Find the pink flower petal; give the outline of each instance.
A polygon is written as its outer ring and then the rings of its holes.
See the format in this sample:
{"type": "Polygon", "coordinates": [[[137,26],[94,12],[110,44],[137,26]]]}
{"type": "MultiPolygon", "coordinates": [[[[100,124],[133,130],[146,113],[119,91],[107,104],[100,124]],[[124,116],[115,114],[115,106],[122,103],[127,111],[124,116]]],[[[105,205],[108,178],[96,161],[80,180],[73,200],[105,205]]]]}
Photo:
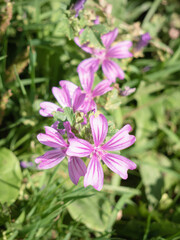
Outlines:
{"type": "Polygon", "coordinates": [[[100,60],[96,58],[90,58],[83,60],[78,66],[77,70],[79,73],[79,69],[82,68],[86,70],[89,70],[87,69],[92,68],[92,71],[95,72],[98,70],[99,66],[100,60]]]}
{"type": "Polygon", "coordinates": [[[93,97],[100,96],[106,93],[107,92],[112,90],[113,88],[114,87],[110,87],[111,83],[109,80],[104,80],[102,81],[98,84],[96,86],[93,91],[92,95],[93,97]]]}
{"type": "Polygon", "coordinates": [[[51,126],[53,128],[58,131],[58,129],[59,121],[55,121],[51,126]]]}
{"type": "Polygon", "coordinates": [[[74,112],[79,110],[79,109],[83,103],[85,99],[86,94],[84,93],[82,93],[81,89],[78,87],[75,91],[73,95],[72,101],[72,105],[73,109],[74,112]]]}
{"type": "Polygon", "coordinates": [[[100,23],[99,16],[96,16],[96,19],[93,21],[95,25],[101,24],[100,23]]]}
{"type": "Polygon", "coordinates": [[[41,169],[48,169],[53,167],[60,163],[65,157],[66,156],[65,152],[60,149],[56,149],[56,150],[47,151],[44,155],[40,156],[37,158],[35,160],[36,163],[39,164],[38,168],[41,169]]]}
{"type": "Polygon", "coordinates": [[[100,145],[101,143],[102,145],[102,143],[106,137],[108,130],[108,123],[106,118],[101,114],[97,117],[96,118],[93,114],[90,118],[90,124],[93,137],[94,142],[96,147],[100,145]]]}
{"type": "Polygon", "coordinates": [[[77,139],[68,139],[68,140],[70,144],[68,149],[66,153],[67,153],[68,156],[85,157],[90,155],[93,150],[93,146],[88,142],[86,140],[75,138],[77,139]]]}
{"type": "Polygon", "coordinates": [[[57,130],[51,127],[46,126],[45,129],[46,134],[42,133],[38,134],[37,137],[38,141],[45,145],[56,148],[63,147],[67,147],[68,145],[64,140],[62,136],[61,136],[57,130]]]}
{"type": "Polygon", "coordinates": [[[102,146],[102,150],[103,149],[107,151],[114,151],[121,150],[127,148],[133,144],[136,140],[135,136],[131,135],[129,135],[129,133],[132,129],[130,125],[128,124],[121,129],[106,143],[102,146]]]}
{"type": "Polygon", "coordinates": [[[52,88],[52,92],[54,96],[58,102],[63,108],[67,107],[71,107],[71,103],[70,94],[66,87],[64,85],[63,89],[58,89],[60,88],[54,87],[52,88]]]}
{"type": "Polygon", "coordinates": [[[101,39],[103,44],[106,48],[109,48],[112,43],[113,43],[116,38],[118,34],[118,29],[116,28],[112,31],[108,32],[108,33],[103,35],[102,37],[101,35],[101,39]]]}
{"type": "Polygon", "coordinates": [[[97,111],[97,107],[95,101],[92,99],[87,98],[87,100],[86,98],[80,109],[80,111],[86,114],[87,113],[89,113],[87,112],[94,110],[92,111],[97,111]]]}
{"type": "Polygon", "coordinates": [[[53,103],[46,101],[45,101],[41,103],[40,104],[41,109],[39,111],[40,115],[44,116],[45,117],[53,117],[52,112],[58,111],[63,112],[63,110],[57,105],[53,103]]]}
{"type": "Polygon", "coordinates": [[[87,187],[88,185],[92,185],[95,189],[99,191],[101,190],[103,186],[104,176],[103,170],[101,164],[96,155],[93,155],[92,158],[89,163],[87,170],[87,172],[84,178],[84,187],[87,187]]]}
{"type": "Polygon", "coordinates": [[[64,129],[67,133],[67,137],[70,138],[75,138],[75,134],[72,132],[70,123],[67,121],[63,123],[65,129],[64,129]]]}
{"type": "Polygon", "coordinates": [[[120,68],[118,64],[110,60],[104,60],[102,64],[102,69],[104,74],[107,78],[109,80],[112,82],[115,82],[116,80],[116,78],[123,79],[124,79],[124,73],[122,69],[120,68]]]}
{"type": "Polygon", "coordinates": [[[106,154],[102,156],[102,159],[107,166],[114,172],[120,175],[121,178],[126,179],[127,179],[128,176],[127,171],[129,169],[134,170],[136,168],[136,164],[130,160],[125,157],[121,156],[122,155],[112,154],[106,154]]]}
{"type": "Polygon", "coordinates": [[[125,86],[124,90],[120,90],[119,94],[122,96],[127,96],[135,92],[136,90],[136,88],[130,88],[129,86],[125,86]]]}
{"type": "Polygon", "coordinates": [[[59,83],[62,88],[66,87],[64,88],[68,89],[68,91],[70,95],[71,99],[72,98],[74,93],[78,86],[71,82],[66,80],[61,80],[59,83]]]}
{"type": "Polygon", "coordinates": [[[79,67],[78,70],[79,77],[82,87],[85,91],[86,92],[91,92],[92,86],[93,86],[94,78],[94,73],[92,68],[91,67],[88,69],[86,69],[79,67]]]}
{"type": "Polygon", "coordinates": [[[61,122],[58,121],[56,121],[50,126],[59,132],[61,136],[65,134],[66,132],[66,130],[64,129],[59,129],[58,126],[59,128],[59,123],[61,122]]]}
{"type": "Polygon", "coordinates": [[[106,55],[106,57],[111,58],[120,58],[118,59],[131,57],[134,55],[127,50],[131,47],[132,47],[132,42],[130,41],[124,41],[122,42],[121,42],[117,44],[109,49],[106,55]]]}
{"type": "Polygon", "coordinates": [[[86,125],[87,123],[87,115],[85,113],[83,117],[84,121],[80,124],[82,125],[86,125]]]}
{"type": "Polygon", "coordinates": [[[87,169],[86,171],[86,166],[82,159],[81,159],[78,157],[69,157],[68,160],[68,165],[69,175],[70,177],[72,182],[76,185],[78,184],[79,179],[81,176],[85,176],[87,169]]]}
{"type": "Polygon", "coordinates": [[[91,54],[93,53],[93,49],[89,47],[88,48],[88,43],[81,45],[78,37],[75,37],[74,40],[77,45],[84,51],[91,54]]]}

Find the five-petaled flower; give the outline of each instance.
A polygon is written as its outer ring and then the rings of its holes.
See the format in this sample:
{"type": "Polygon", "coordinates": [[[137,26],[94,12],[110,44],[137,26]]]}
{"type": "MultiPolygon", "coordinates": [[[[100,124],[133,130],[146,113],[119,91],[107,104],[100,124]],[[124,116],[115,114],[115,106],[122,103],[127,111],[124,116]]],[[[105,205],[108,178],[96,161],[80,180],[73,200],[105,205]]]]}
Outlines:
{"type": "Polygon", "coordinates": [[[102,64],[102,69],[104,74],[110,82],[115,82],[116,78],[123,79],[125,78],[124,73],[123,71],[118,64],[111,60],[109,59],[113,58],[117,58],[119,59],[133,57],[132,53],[129,52],[129,48],[133,45],[131,41],[124,41],[120,42],[113,46],[111,46],[118,34],[118,29],[116,28],[108,33],[101,36],[101,39],[105,49],[98,49],[92,48],[88,46],[88,43],[81,45],[78,37],[75,37],[74,41],[84,51],[93,55],[93,57],[91,58],[86,59],[81,62],[78,67],[78,72],[80,68],[87,69],[91,67],[95,73],[98,69],[100,64],[102,64]]]}
{"type": "MultiPolygon", "coordinates": [[[[91,67],[87,70],[79,68],[79,77],[83,90],[79,89],[81,88],[69,81],[63,80],[59,83],[62,88],[62,89],[55,87],[51,88],[54,96],[58,102],[63,108],[67,107],[71,107],[75,113],[77,111],[84,112],[85,114],[92,110],[96,110],[96,104],[94,100],[95,97],[100,96],[113,89],[110,86],[111,83],[107,80],[104,80],[97,84],[93,91],[92,88],[94,81],[94,73],[91,67]]],[[[64,112],[62,108],[56,104],[49,102],[45,101],[47,102],[42,102],[40,105],[41,108],[39,112],[42,116],[47,117],[53,117],[52,113],[56,111],[64,112]]]]}
{"type": "Polygon", "coordinates": [[[83,139],[74,138],[69,140],[70,145],[67,151],[68,156],[85,157],[91,157],[87,170],[87,172],[84,178],[84,186],[92,185],[95,189],[99,191],[102,189],[104,176],[102,167],[100,163],[101,159],[111,170],[120,175],[122,179],[127,179],[128,175],[127,174],[127,170],[130,169],[132,170],[136,168],[136,164],[130,160],[125,157],[116,154],[108,153],[108,151],[114,151],[121,150],[127,148],[133,144],[136,140],[135,136],[128,134],[132,129],[129,124],[126,125],[115,134],[107,143],[103,144],[104,139],[105,140],[108,130],[108,124],[106,119],[101,113],[97,118],[93,114],[90,118],[90,124],[94,143],[93,145],[87,141],[83,139]]]}

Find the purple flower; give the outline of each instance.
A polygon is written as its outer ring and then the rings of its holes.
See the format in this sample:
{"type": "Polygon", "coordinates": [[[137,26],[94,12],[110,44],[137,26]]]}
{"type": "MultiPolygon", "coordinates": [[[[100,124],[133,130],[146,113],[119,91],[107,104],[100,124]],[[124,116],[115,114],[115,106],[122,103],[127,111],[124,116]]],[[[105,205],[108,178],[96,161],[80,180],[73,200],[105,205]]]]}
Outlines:
{"type": "Polygon", "coordinates": [[[115,82],[116,78],[123,79],[124,79],[124,73],[122,69],[120,68],[118,64],[111,60],[109,59],[113,58],[117,58],[119,59],[131,57],[134,56],[129,52],[129,48],[133,45],[131,41],[123,41],[111,47],[111,45],[114,41],[116,38],[118,34],[118,29],[116,28],[108,33],[101,36],[101,39],[105,49],[97,49],[89,47],[88,48],[88,43],[81,45],[78,37],[75,37],[74,42],[83,50],[93,55],[93,57],[91,58],[86,59],[81,62],[78,67],[78,72],[80,68],[87,69],[91,67],[92,67],[93,71],[96,72],[101,64],[102,64],[102,69],[104,74],[110,82],[115,82]]]}
{"type": "Polygon", "coordinates": [[[85,94],[85,99],[83,103],[80,108],[81,111],[85,113],[90,112],[88,111],[96,109],[96,104],[94,100],[95,97],[100,96],[113,89],[110,85],[111,84],[108,80],[104,80],[97,84],[93,91],[92,88],[94,81],[94,73],[92,69],[92,68],[87,69],[87,70],[80,68],[79,67],[78,75],[79,73],[79,77],[83,90],[83,91],[85,94]]]}
{"type": "Polygon", "coordinates": [[[96,20],[95,18],[94,23],[96,25],[100,24],[99,17],[100,16],[96,16],[96,20]]]}
{"type": "Polygon", "coordinates": [[[22,161],[21,160],[20,165],[22,168],[27,168],[35,166],[34,165],[32,162],[22,161]]]}
{"type": "Polygon", "coordinates": [[[84,3],[85,5],[86,0],[77,0],[76,3],[75,3],[73,8],[76,12],[75,18],[76,17],[78,17],[79,13],[79,11],[83,9],[84,7],[84,3]]]}
{"type": "Polygon", "coordinates": [[[125,86],[125,90],[120,90],[120,95],[122,96],[126,96],[130,95],[136,91],[136,88],[130,88],[129,86],[125,86]]]}
{"type": "Polygon", "coordinates": [[[146,33],[142,35],[141,34],[141,38],[137,44],[137,46],[135,48],[136,51],[139,51],[143,48],[148,45],[148,44],[151,39],[151,37],[149,33],[148,32],[146,33]]]}
{"type": "MultiPolygon", "coordinates": [[[[63,108],[68,107],[72,108],[74,112],[78,111],[83,103],[83,102],[85,98],[85,94],[83,93],[82,92],[80,88],[71,82],[63,80],[59,83],[62,88],[62,89],[55,87],[52,88],[52,92],[57,101],[63,108]]],[[[39,112],[40,114],[41,115],[45,117],[53,117],[52,113],[56,111],[64,112],[63,111],[63,109],[59,106],[56,104],[50,102],[44,101],[46,102],[42,102],[40,105],[41,108],[39,112]]]]}
{"type": "Polygon", "coordinates": [[[150,71],[151,67],[149,66],[145,66],[142,70],[142,72],[146,72],[150,71]]]}
{"type": "Polygon", "coordinates": [[[44,116],[45,117],[53,117],[52,113],[56,111],[64,112],[63,111],[63,109],[61,108],[56,104],[46,101],[45,101],[41,103],[40,104],[41,109],[39,111],[40,115],[44,116]]]}
{"type": "Polygon", "coordinates": [[[60,129],[59,130],[58,124],[59,126],[59,121],[57,121],[55,122],[50,126],[59,132],[61,136],[62,135],[65,135],[67,132],[67,138],[74,138],[75,136],[76,135],[72,132],[70,123],[67,121],[63,122],[63,124],[64,128],[60,129]]]}
{"type": "Polygon", "coordinates": [[[129,124],[126,125],[115,134],[107,143],[103,144],[104,139],[105,140],[108,130],[108,123],[105,117],[101,113],[98,117],[92,116],[90,118],[90,122],[91,128],[94,144],[91,144],[85,140],[76,138],[72,139],[68,139],[70,144],[67,153],[70,156],[82,157],[86,157],[90,156],[90,161],[87,170],[87,172],[84,178],[84,186],[92,185],[95,189],[99,191],[102,189],[104,176],[102,167],[99,160],[101,160],[114,172],[120,175],[121,178],[126,179],[128,178],[127,172],[128,168],[132,170],[136,168],[136,164],[124,157],[116,154],[108,153],[108,151],[116,151],[121,150],[127,148],[132,145],[136,141],[135,136],[128,134],[132,129],[129,124]]]}
{"type": "MultiPolygon", "coordinates": [[[[52,127],[45,126],[45,134],[43,133],[38,134],[37,137],[38,141],[43,144],[50,147],[55,148],[52,150],[48,151],[43,155],[36,158],[35,161],[38,165],[39,164],[38,168],[41,169],[48,169],[53,167],[60,163],[67,155],[67,151],[69,144],[66,143],[66,142],[57,130],[52,127]]],[[[77,157],[72,156],[68,157],[68,165],[69,175],[72,182],[73,182],[76,186],[78,182],[80,177],[85,175],[86,171],[86,166],[84,162],[78,157],[77,157]]],[[[69,137],[74,137],[71,135],[71,129],[70,124],[66,121],[65,126],[68,138],[69,137]]]]}
{"type": "MultiPolygon", "coordinates": [[[[110,86],[111,82],[107,80],[105,80],[101,81],[92,91],[92,87],[94,82],[94,73],[92,69],[92,68],[87,69],[87,70],[80,68],[79,69],[79,77],[83,90],[82,90],[76,85],[71,82],[64,80],[59,82],[62,89],[55,87],[52,88],[53,95],[54,95],[56,99],[63,108],[66,107],[71,107],[75,113],[75,111],[80,111],[86,113],[90,111],[95,109],[96,111],[96,104],[94,100],[95,97],[100,96],[113,89],[110,86]]],[[[57,105],[53,103],[49,102],[42,102],[40,105],[41,108],[39,112],[42,116],[49,117],[53,117],[52,112],[56,111],[60,111],[63,112],[63,109],[62,109],[57,105]]]]}

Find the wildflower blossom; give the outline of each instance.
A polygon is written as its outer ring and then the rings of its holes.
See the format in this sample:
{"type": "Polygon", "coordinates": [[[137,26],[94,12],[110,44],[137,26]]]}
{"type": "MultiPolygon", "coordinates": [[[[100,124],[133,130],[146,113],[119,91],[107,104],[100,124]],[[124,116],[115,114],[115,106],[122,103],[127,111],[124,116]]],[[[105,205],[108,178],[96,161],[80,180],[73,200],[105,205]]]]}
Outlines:
{"type": "MultiPolygon", "coordinates": [[[[92,87],[94,82],[94,73],[91,67],[87,70],[85,70],[80,68],[79,71],[79,77],[83,90],[82,90],[76,85],[71,82],[64,80],[59,82],[62,89],[55,87],[52,88],[53,95],[54,95],[56,99],[63,108],[66,107],[71,107],[75,113],[75,111],[80,111],[86,113],[92,110],[96,109],[96,104],[94,100],[95,97],[100,96],[113,89],[110,86],[111,83],[107,80],[105,80],[101,81],[92,91],[92,87]]],[[[42,116],[49,117],[53,117],[52,112],[58,111],[63,112],[63,109],[61,108],[56,104],[49,102],[43,102],[40,104],[41,110],[40,108],[40,113],[42,116]]]]}
{"type": "Polygon", "coordinates": [[[29,168],[34,166],[34,164],[32,162],[22,161],[21,160],[20,165],[22,168],[29,168]]]}
{"type": "Polygon", "coordinates": [[[140,39],[139,42],[138,41],[136,48],[135,46],[135,51],[139,51],[143,48],[148,45],[148,44],[151,39],[151,37],[149,33],[148,32],[144,34],[143,34],[140,39]]]}
{"type": "Polygon", "coordinates": [[[101,64],[102,64],[102,69],[104,74],[110,82],[116,82],[116,78],[123,79],[124,79],[124,73],[122,69],[120,68],[118,64],[111,60],[109,59],[113,58],[117,58],[120,59],[125,58],[132,57],[132,53],[129,52],[129,48],[133,45],[131,41],[123,41],[113,46],[111,46],[118,34],[118,30],[116,27],[114,30],[109,32],[109,33],[102,35],[101,38],[103,44],[105,48],[103,49],[97,49],[89,47],[88,48],[88,43],[81,45],[78,36],[74,39],[76,44],[84,51],[93,55],[93,57],[84,60],[80,63],[78,67],[78,72],[80,68],[87,69],[92,66],[93,71],[96,72],[101,64]]]}
{"type": "Polygon", "coordinates": [[[95,189],[100,191],[103,186],[103,180],[104,176],[102,167],[100,163],[101,159],[111,170],[120,175],[122,179],[127,179],[128,175],[127,174],[127,170],[130,169],[132,170],[136,168],[136,164],[131,161],[125,157],[116,154],[108,153],[108,151],[114,151],[121,150],[127,148],[132,145],[136,141],[135,136],[128,134],[132,129],[129,124],[126,125],[115,134],[107,143],[103,144],[104,139],[105,140],[108,130],[108,124],[106,119],[101,113],[98,117],[92,116],[90,118],[90,122],[92,134],[94,142],[93,145],[87,141],[83,139],[73,138],[75,139],[69,139],[70,144],[67,153],[69,156],[86,157],[90,156],[90,161],[87,170],[87,172],[84,178],[84,186],[92,185],[95,189]]]}
{"type": "Polygon", "coordinates": [[[125,86],[125,90],[120,90],[120,95],[123,96],[128,96],[135,92],[136,90],[136,88],[130,88],[129,86],[125,86]]]}
{"type": "MultiPolygon", "coordinates": [[[[60,81],[60,85],[62,88],[62,89],[55,87],[52,88],[52,92],[57,101],[63,108],[67,107],[71,107],[72,108],[74,112],[79,110],[85,98],[85,94],[83,93],[82,92],[80,88],[71,82],[67,81],[63,80],[65,81],[60,81]]],[[[53,117],[52,113],[56,111],[64,112],[63,111],[63,109],[59,106],[56,104],[46,101],[44,103],[43,101],[40,105],[41,108],[39,112],[42,116],[47,117],[53,117]]]]}
{"type": "MultiPolygon", "coordinates": [[[[45,129],[45,133],[39,133],[37,137],[39,142],[55,149],[47,151],[44,155],[43,155],[36,158],[35,161],[38,165],[39,170],[40,169],[48,169],[53,167],[60,163],[67,155],[67,151],[69,144],[66,142],[58,131],[58,130],[51,127],[46,126],[45,129]]],[[[68,157],[68,165],[69,175],[73,183],[76,184],[78,183],[80,177],[85,175],[86,171],[86,166],[84,162],[79,157],[69,156],[68,157]]],[[[71,128],[69,122],[65,122],[64,125],[67,132],[67,136],[69,137],[73,137],[71,134],[71,128]]]]}
{"type": "Polygon", "coordinates": [[[79,11],[83,9],[84,7],[84,3],[85,5],[86,0],[77,0],[73,7],[73,8],[76,12],[75,18],[76,17],[78,17],[79,13],[79,11]]]}

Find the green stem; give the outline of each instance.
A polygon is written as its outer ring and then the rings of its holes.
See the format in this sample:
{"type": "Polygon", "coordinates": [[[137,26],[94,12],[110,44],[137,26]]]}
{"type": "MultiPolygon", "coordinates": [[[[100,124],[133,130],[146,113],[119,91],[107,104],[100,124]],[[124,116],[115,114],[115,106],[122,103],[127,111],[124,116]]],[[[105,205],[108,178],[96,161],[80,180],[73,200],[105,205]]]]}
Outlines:
{"type": "Polygon", "coordinates": [[[156,11],[162,0],[155,0],[152,5],[145,18],[144,19],[142,26],[143,29],[145,26],[150,20],[156,11]]]}
{"type": "Polygon", "coordinates": [[[147,240],[148,235],[149,233],[151,221],[151,214],[149,213],[147,220],[147,221],[144,237],[143,235],[143,240],[147,240]]]}

